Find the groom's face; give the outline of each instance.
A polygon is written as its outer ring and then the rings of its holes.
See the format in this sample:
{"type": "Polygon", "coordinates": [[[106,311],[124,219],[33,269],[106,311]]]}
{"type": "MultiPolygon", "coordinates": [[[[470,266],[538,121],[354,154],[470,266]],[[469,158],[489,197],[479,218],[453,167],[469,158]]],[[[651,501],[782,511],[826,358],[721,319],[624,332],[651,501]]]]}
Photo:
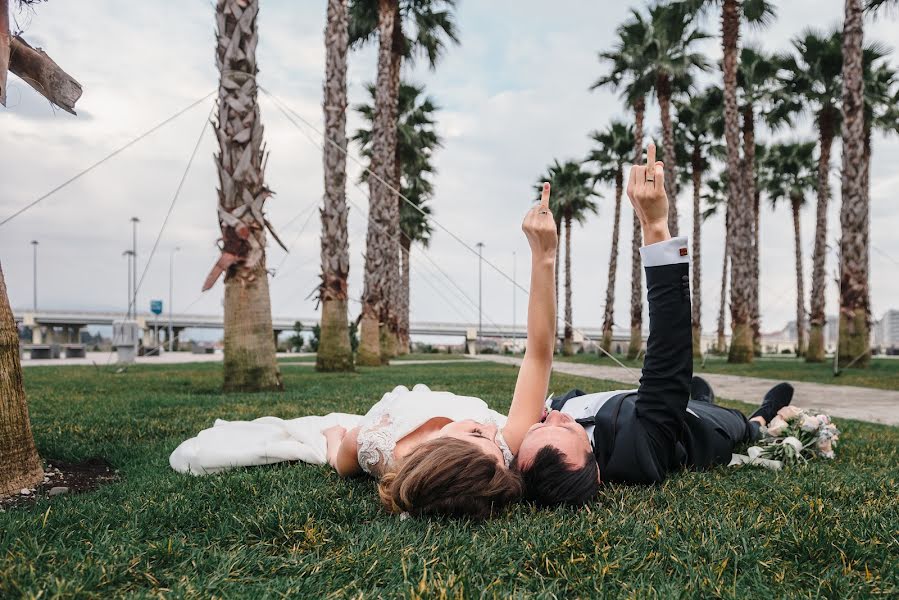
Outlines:
{"type": "Polygon", "coordinates": [[[592,447],[585,429],[570,416],[558,411],[551,411],[542,423],[537,423],[528,430],[520,447],[518,457],[519,464],[526,469],[536,455],[543,447],[550,446],[560,451],[565,457],[567,463],[575,467],[582,467],[584,463],[584,456],[592,452],[592,447]]]}

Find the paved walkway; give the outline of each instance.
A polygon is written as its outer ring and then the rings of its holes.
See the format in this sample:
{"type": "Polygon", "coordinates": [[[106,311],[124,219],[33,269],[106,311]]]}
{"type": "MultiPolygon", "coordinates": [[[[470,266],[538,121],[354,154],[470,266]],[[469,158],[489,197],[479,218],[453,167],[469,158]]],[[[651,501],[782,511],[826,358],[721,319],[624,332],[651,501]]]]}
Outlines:
{"type": "MultiPolygon", "coordinates": [[[[870,388],[790,381],[795,388],[794,405],[805,408],[814,408],[832,416],[899,426],[899,392],[870,388]]],[[[704,373],[700,375],[711,383],[717,396],[758,405],[767,390],[780,381],[750,377],[704,373]]],[[[636,387],[633,376],[625,369],[618,367],[572,363],[556,361],[553,368],[556,372],[602,380],[622,382],[626,388],[636,387]]],[[[498,355],[479,355],[479,359],[502,364],[520,365],[521,358],[498,355]]]]}
{"type": "MultiPolygon", "coordinates": [[[[95,364],[100,366],[117,364],[116,352],[86,352],[86,358],[30,359],[27,354],[21,361],[22,367],[41,366],[88,366],[95,364]]],[[[164,352],[159,356],[145,356],[136,358],[136,363],[154,365],[204,362],[219,362],[223,360],[223,355],[220,351],[212,354],[194,354],[190,352],[164,352]]],[[[310,353],[278,353],[278,358],[294,358],[315,355],[310,353]]]]}

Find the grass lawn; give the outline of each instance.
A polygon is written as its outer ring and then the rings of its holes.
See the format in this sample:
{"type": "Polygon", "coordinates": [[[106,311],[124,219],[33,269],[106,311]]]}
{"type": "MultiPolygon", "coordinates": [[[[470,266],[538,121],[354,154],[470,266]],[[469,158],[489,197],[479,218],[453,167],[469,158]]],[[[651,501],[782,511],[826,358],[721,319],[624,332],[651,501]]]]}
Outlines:
{"type": "MultiPolygon", "coordinates": [[[[175,474],[168,466],[168,456],[178,443],[211,424],[214,418],[247,419],[270,414],[289,418],[338,410],[362,412],[395,384],[428,383],[434,387],[482,397],[498,410],[507,409],[516,371],[504,365],[460,362],[456,365],[408,365],[344,374],[319,374],[303,369],[285,370],[285,393],[222,396],[220,364],[139,366],[117,376],[86,367],[34,367],[24,371],[38,449],[44,457],[72,461],[104,456],[119,469],[123,480],[88,494],[63,496],[0,514],[0,598],[161,596],[186,597],[606,597],[668,598],[729,597],[898,597],[899,586],[899,428],[840,420],[844,433],[837,460],[775,473],[748,467],[676,475],[660,487],[606,486],[595,503],[586,509],[540,512],[523,505],[486,524],[397,518],[381,511],[372,480],[342,480],[327,468],[287,464],[198,478],[175,474]]],[[[551,389],[603,389],[598,382],[557,374],[551,389]]]]}
{"type": "MultiPolygon", "coordinates": [[[[697,360],[694,364],[695,373],[700,374],[704,372],[784,380],[802,381],[827,384],[857,386],[893,390],[899,390],[899,359],[880,358],[872,360],[868,369],[844,369],[838,377],[833,376],[831,360],[820,364],[807,363],[803,360],[792,357],[766,357],[755,359],[752,364],[731,365],[722,357],[708,357],[704,366],[697,360]]],[[[611,360],[605,357],[600,358],[595,354],[580,354],[569,357],[557,356],[558,361],[616,366],[611,360]]],[[[642,367],[642,361],[629,361],[621,357],[616,357],[629,367],[642,367]]]]}

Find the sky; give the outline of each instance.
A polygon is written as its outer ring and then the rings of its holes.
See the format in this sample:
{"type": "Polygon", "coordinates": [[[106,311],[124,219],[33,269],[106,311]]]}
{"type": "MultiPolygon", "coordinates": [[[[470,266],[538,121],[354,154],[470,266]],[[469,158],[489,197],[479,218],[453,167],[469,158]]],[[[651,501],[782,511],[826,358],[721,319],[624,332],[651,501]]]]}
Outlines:
{"type": "MultiPolygon", "coordinates": [[[[404,66],[403,78],[422,84],[441,108],[438,119],[445,146],[436,155],[435,233],[429,249],[413,248],[412,321],[477,322],[478,257],[446,231],[471,246],[483,241],[485,259],[527,284],[530,251],[519,227],[539,176],[553,160],[583,159],[591,148],[588,133],[631,116],[612,91],[590,91],[591,84],[606,71],[596,54],[613,46],[615,28],[639,3],[573,0],[460,0],[457,13],[460,46],[451,47],[433,72],[422,64],[404,66]]],[[[26,310],[33,302],[32,240],[38,240],[38,306],[45,309],[126,310],[126,260],[121,254],[131,246],[131,217],[138,217],[138,269],[146,273],[137,306],[144,311],[153,297],[168,301],[170,260],[174,257],[174,312],[221,314],[223,284],[202,295],[199,288],[217,256],[215,137],[208,128],[151,263],[146,262],[214,100],[211,96],[180,117],[0,228],[0,256],[12,305],[26,310]]],[[[40,46],[84,86],[76,118],[54,108],[11,73],[6,109],[0,108],[0,221],[142,132],[217,89],[214,55],[214,2],[190,0],[51,2],[14,14],[13,24],[33,46],[40,46]]],[[[309,320],[317,315],[313,296],[319,267],[319,223],[313,207],[322,201],[321,150],[307,138],[319,139],[310,127],[301,134],[264,94],[259,98],[269,155],[266,182],[277,194],[267,202],[268,217],[290,249],[289,255],[270,243],[271,295],[274,315],[309,320]]],[[[261,85],[320,130],[325,0],[264,0],[260,13],[258,61],[261,85]]],[[[871,218],[871,292],[874,318],[899,305],[899,207],[891,196],[899,185],[899,139],[877,135],[873,143],[871,218]]],[[[598,213],[572,233],[573,310],[576,327],[601,325],[610,255],[614,192],[601,185],[598,213]]],[[[761,217],[761,299],[763,331],[777,331],[795,317],[795,275],[790,211],[764,201],[761,217]]],[[[746,32],[745,38],[769,51],[786,50],[803,27],[832,28],[842,22],[841,0],[792,0],[778,3],[778,18],[767,30],[746,32]]],[[[703,329],[715,329],[723,248],[723,219],[713,216],[702,229],[703,329]]],[[[484,323],[525,322],[526,297],[486,264],[483,273],[484,323]]],[[[358,313],[361,290],[368,190],[350,184],[347,191],[350,204],[351,310],[358,313]]],[[[631,208],[624,200],[615,302],[616,326],[628,327],[631,208]]],[[[351,52],[348,76],[350,105],[367,100],[364,85],[376,77],[374,47],[351,52]]],[[[834,145],[828,239],[832,248],[839,236],[839,141],[834,145]]],[[[866,22],[866,38],[899,49],[896,16],[866,22]]],[[[814,223],[814,198],[810,198],[801,221],[806,284],[809,290],[814,223]]],[[[701,47],[713,64],[720,56],[717,15],[710,15],[700,25],[716,37],[701,47]]],[[[678,197],[681,232],[692,232],[689,186],[678,197]]],[[[779,139],[811,140],[815,134],[807,119],[792,130],[773,134],[779,139]]],[[[650,101],[646,128],[658,138],[658,105],[650,101]]],[[[827,313],[837,312],[837,288],[828,283],[827,313]]],[[[838,267],[835,251],[826,257],[829,282],[838,267]]],[[[353,111],[349,114],[349,133],[361,125],[353,111]]],[[[359,167],[350,160],[350,182],[358,180],[359,167]]],[[[705,79],[721,83],[717,69],[705,79]]],[[[762,126],[759,139],[773,139],[762,126]]]]}

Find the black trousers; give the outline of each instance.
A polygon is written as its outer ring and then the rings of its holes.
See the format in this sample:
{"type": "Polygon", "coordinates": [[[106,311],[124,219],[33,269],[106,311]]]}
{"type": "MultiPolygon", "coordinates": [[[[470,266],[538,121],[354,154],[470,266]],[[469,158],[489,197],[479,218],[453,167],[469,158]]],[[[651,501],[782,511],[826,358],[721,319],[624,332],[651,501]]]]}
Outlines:
{"type": "Polygon", "coordinates": [[[754,442],[760,438],[759,424],[749,421],[740,411],[715,405],[703,401],[689,400],[682,443],[685,454],[682,459],[682,464],[688,468],[701,470],[715,466],[728,464],[735,449],[740,444],[754,442]]]}

